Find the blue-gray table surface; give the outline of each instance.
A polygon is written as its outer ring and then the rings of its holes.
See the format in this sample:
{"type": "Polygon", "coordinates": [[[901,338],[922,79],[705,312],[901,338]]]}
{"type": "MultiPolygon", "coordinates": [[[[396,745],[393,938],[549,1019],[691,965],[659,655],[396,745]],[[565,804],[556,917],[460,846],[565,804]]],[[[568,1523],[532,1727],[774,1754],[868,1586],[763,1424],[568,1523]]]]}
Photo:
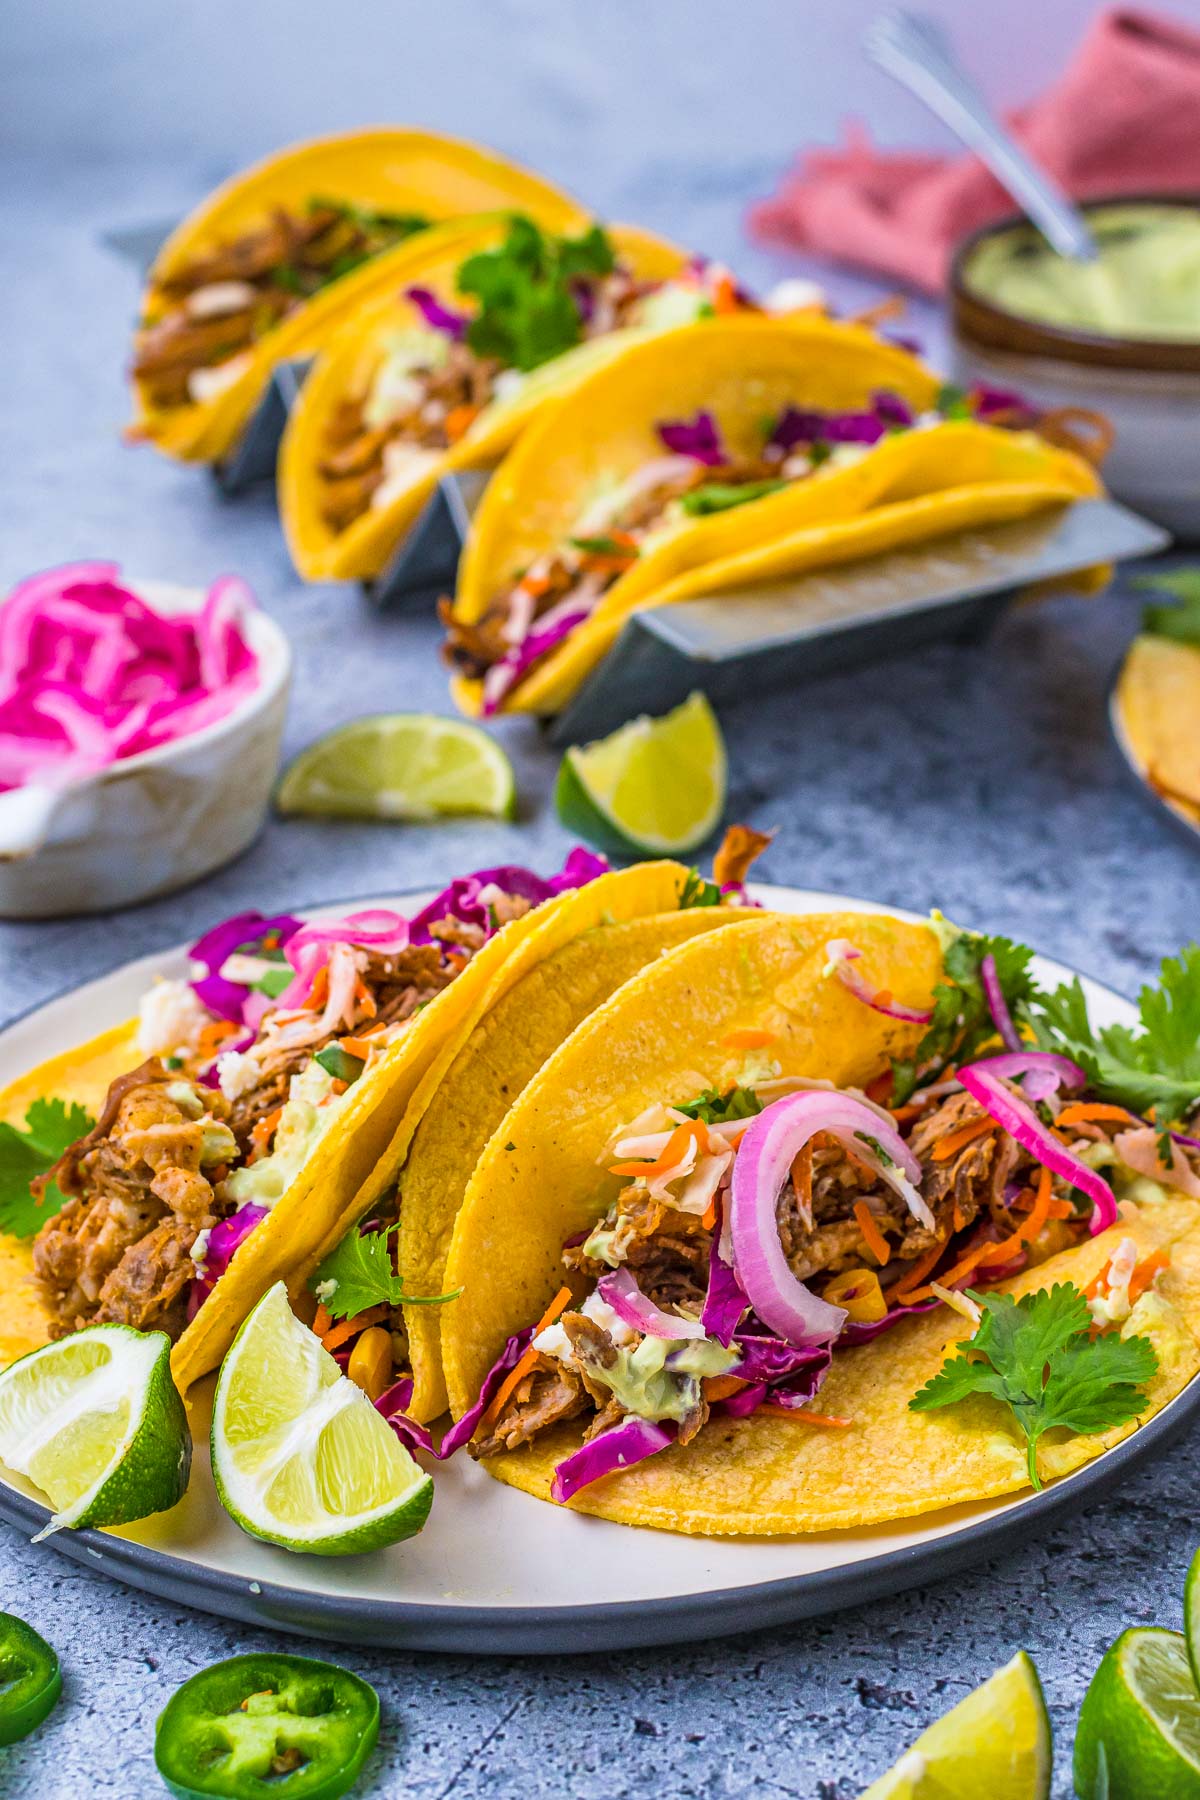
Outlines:
{"type": "MultiPolygon", "coordinates": [[[[1130,1622],[1180,1623],[1182,1577],[1197,1535],[1192,1445],[1186,1441],[1079,1517],[968,1575],[805,1626],[672,1651],[546,1661],[334,1651],[380,1687],[386,1723],[363,1795],[758,1795],[843,1800],[890,1763],[919,1730],[1022,1646],[1036,1657],[1060,1739],[1056,1792],[1069,1793],[1069,1747],[1079,1700],[1104,1647],[1130,1622]]],[[[1137,617],[1136,597],[1119,589],[1097,599],[1063,597],[1010,613],[988,646],[944,645],[727,710],[732,816],[780,831],[761,868],[764,879],[861,895],[1005,931],[1129,993],[1198,928],[1197,854],[1128,786],[1105,727],[1105,689],[1137,617]]],[[[223,170],[116,163],[53,165],[16,163],[2,209],[21,275],[0,293],[6,355],[6,448],[0,579],[79,556],[113,556],[130,572],[195,583],[237,569],[290,634],[298,664],[285,753],[357,713],[396,708],[450,709],[432,620],[374,617],[353,588],[301,586],[290,569],[268,492],[224,503],[202,473],[119,444],[127,334],[137,306],[134,274],[101,245],[103,231],[182,211],[223,170]]],[[[230,912],[423,887],[469,867],[518,858],[548,867],[568,846],[549,801],[556,762],[529,721],[497,727],[517,769],[522,811],[517,824],[463,823],[417,828],[274,822],[237,864],[196,889],[110,918],[0,926],[1,1018],[230,912]]],[[[0,1534],[0,1600],[43,1631],[63,1653],[67,1696],[53,1719],[28,1743],[0,1754],[0,1792],[14,1800],[153,1795],[152,1721],[174,1687],[205,1663],[256,1645],[322,1649],[166,1605],[112,1585],[5,1529],[0,1534]]],[[[771,171],[757,168],[733,182],[657,181],[599,197],[616,216],[634,216],[729,258],[759,280],[786,268],[745,248],[737,221],[743,194],[765,191],[771,171]]],[[[845,277],[835,287],[852,304],[878,290],[845,277]]]]}

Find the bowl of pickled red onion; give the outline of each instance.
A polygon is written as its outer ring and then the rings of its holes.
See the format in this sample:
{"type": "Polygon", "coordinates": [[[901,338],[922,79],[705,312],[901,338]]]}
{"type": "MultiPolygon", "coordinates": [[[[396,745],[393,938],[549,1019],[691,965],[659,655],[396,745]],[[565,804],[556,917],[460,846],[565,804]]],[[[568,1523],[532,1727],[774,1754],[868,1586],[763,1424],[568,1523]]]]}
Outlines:
{"type": "Polygon", "coordinates": [[[171,892],[211,872],[245,850],[263,825],[277,769],[291,672],[288,641],[237,577],[221,577],[207,592],[122,578],[116,565],[97,562],[63,566],[23,580],[0,605],[0,916],[28,918],[101,911],[171,892]]]}

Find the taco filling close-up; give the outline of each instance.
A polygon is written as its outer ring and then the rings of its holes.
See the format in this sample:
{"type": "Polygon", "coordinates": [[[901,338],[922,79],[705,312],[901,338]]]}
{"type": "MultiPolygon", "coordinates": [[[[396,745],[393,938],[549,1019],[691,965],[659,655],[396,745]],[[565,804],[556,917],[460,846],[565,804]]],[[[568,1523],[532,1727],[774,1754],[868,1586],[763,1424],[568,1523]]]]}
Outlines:
{"type": "Polygon", "coordinates": [[[132,373],[152,407],[168,408],[209,400],[241,377],[258,342],[322,289],[429,226],[431,220],[418,213],[391,213],[361,206],[346,198],[321,195],[299,206],[274,205],[259,223],[174,265],[158,282],[154,317],[144,322],[135,339],[132,373]]]}
{"type": "Polygon", "coordinates": [[[144,996],[136,1034],[143,1062],[112,1079],[99,1118],[32,1186],[49,1213],[33,1241],[33,1270],[51,1336],[110,1321],[179,1337],[226,1273],[242,1245],[308,1168],[320,1143],[369,1088],[425,1009],[451,986],[487,942],[542,902],[590,880],[606,865],[580,850],[549,880],[507,865],[459,879],[411,919],[381,908],[316,922],[246,913],[226,920],[199,940],[189,954],[203,972],[191,980],[158,980],[144,996]]]}
{"type": "Polygon", "coordinates": [[[751,306],[723,267],[694,258],[669,277],[639,273],[617,234],[596,226],[577,236],[553,236],[524,215],[512,216],[503,241],[463,258],[446,293],[416,281],[403,294],[420,321],[388,330],[380,357],[364,390],[343,399],[327,423],[319,471],[321,512],[326,524],[340,533],[370,510],[388,506],[413,478],[485,421],[490,407],[514,400],[526,388],[528,375],[579,347],[623,331],[655,330],[751,306]]]}

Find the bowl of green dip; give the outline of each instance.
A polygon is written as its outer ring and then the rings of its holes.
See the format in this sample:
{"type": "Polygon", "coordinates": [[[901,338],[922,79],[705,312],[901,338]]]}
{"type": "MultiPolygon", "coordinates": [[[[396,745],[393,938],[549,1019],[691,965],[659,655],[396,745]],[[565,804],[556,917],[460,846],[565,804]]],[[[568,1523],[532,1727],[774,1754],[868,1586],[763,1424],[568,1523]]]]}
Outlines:
{"type": "Polygon", "coordinates": [[[1112,493],[1184,538],[1200,539],[1200,196],[1148,196],[1090,202],[1085,209],[1099,255],[1089,264],[1062,257],[1023,217],[1001,221],[965,240],[953,262],[950,286],[955,375],[964,384],[980,381],[1020,390],[1039,410],[1064,408],[1103,413],[1116,433],[1103,473],[1112,493]]]}

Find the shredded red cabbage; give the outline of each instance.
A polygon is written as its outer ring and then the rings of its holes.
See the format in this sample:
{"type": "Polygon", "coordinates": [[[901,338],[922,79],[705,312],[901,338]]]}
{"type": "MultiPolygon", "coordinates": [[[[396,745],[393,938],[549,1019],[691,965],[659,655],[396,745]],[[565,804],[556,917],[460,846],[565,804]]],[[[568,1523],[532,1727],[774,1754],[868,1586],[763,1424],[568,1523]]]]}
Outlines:
{"type": "Polygon", "coordinates": [[[881,393],[874,396],[872,410],[834,413],[788,406],[779,417],[764,448],[767,460],[782,459],[796,449],[805,448],[817,443],[829,444],[844,443],[874,445],[890,431],[914,424],[912,412],[898,396],[881,393]]]}
{"type": "Polygon", "coordinates": [[[701,1319],[706,1334],[728,1348],[749,1303],[733,1268],[720,1255],[720,1228],[713,1231],[710,1249],[708,1286],[701,1319]]]}
{"type": "Polygon", "coordinates": [[[723,444],[718,426],[711,412],[701,409],[692,420],[658,422],[655,428],[663,445],[673,453],[690,457],[707,466],[719,466],[730,460],[723,444]]]}
{"type": "Polygon", "coordinates": [[[997,387],[982,382],[973,385],[969,391],[968,402],[975,417],[985,423],[1002,418],[1005,425],[1014,428],[1031,428],[1037,421],[1037,414],[1025,397],[1018,392],[997,387]]]}
{"type": "Polygon", "coordinates": [[[729,1372],[751,1382],[761,1381],[771,1385],[793,1378],[818,1367],[823,1371],[828,1368],[830,1360],[828,1348],[815,1349],[795,1347],[776,1337],[738,1332],[733,1347],[741,1352],[741,1362],[729,1372]]]}
{"type": "Polygon", "coordinates": [[[674,1441],[677,1427],[672,1423],[660,1424],[630,1415],[620,1424],[584,1444],[556,1467],[551,1490],[552,1498],[560,1504],[567,1502],[584,1487],[607,1475],[627,1469],[666,1448],[674,1441]]]}
{"type": "Polygon", "coordinates": [[[569,890],[583,887],[610,869],[606,859],[581,847],[571,850],[559,874],[545,879],[522,865],[502,865],[483,869],[453,881],[413,918],[410,924],[409,939],[414,945],[436,942],[435,926],[447,917],[481,928],[489,937],[498,929],[487,902],[480,897],[485,887],[494,886],[504,892],[538,904],[569,890]]]}
{"type": "Polygon", "coordinates": [[[227,576],[213,585],[200,612],[161,615],[121,582],[116,564],[68,564],[20,583],[0,608],[0,791],[39,781],[59,782],[81,778],[117,761],[194,733],[226,716],[258,686],[258,660],[243,630],[254,603],[246,584],[227,576]]]}
{"type": "Polygon", "coordinates": [[[436,1448],[428,1428],[408,1417],[405,1409],[411,1402],[414,1383],[410,1376],[401,1377],[374,1403],[402,1443],[409,1449],[418,1448],[439,1460],[446,1460],[469,1442],[480,1420],[505,1378],[521,1359],[533,1338],[532,1328],[527,1328],[508,1339],[503,1350],[485,1377],[476,1401],[449,1427],[436,1448]]]}
{"type": "Polygon", "coordinates": [[[484,680],[481,716],[490,718],[497,712],[508,694],[517,686],[531,666],[553,649],[590,616],[590,608],[581,607],[564,613],[543,629],[530,632],[489,670],[484,680]]]}
{"type": "MultiPolygon", "coordinates": [[[[815,1356],[810,1356],[794,1374],[778,1379],[757,1379],[748,1387],[718,1403],[714,1408],[736,1419],[749,1416],[765,1403],[793,1410],[801,1408],[813,1399],[824,1381],[832,1362],[831,1352],[827,1349],[815,1356]]],[[[744,1364],[735,1373],[743,1373],[744,1364]]],[[[761,1340],[766,1344],[773,1340],[761,1340]]]]}
{"type": "Polygon", "coordinates": [[[426,325],[431,329],[449,336],[455,341],[460,341],[464,338],[470,321],[468,316],[447,307],[431,289],[417,285],[404,289],[405,297],[420,313],[426,325]]]}
{"type": "Polygon", "coordinates": [[[837,1341],[837,1348],[852,1347],[869,1342],[894,1326],[901,1318],[929,1311],[942,1303],[935,1297],[925,1301],[891,1307],[883,1318],[872,1321],[856,1321],[848,1318],[837,1341]]]}
{"type": "Polygon", "coordinates": [[[228,1218],[211,1228],[204,1260],[204,1273],[196,1277],[190,1288],[187,1312],[189,1320],[194,1316],[229,1266],[238,1247],[268,1214],[269,1209],[249,1203],[228,1218]]]}
{"type": "Polygon", "coordinates": [[[245,1003],[257,997],[251,989],[222,977],[219,972],[229,956],[238,951],[256,954],[267,934],[277,933],[280,948],[301,929],[301,921],[289,915],[265,916],[255,910],[231,916],[212,928],[190,947],[188,957],[204,966],[205,974],[190,984],[203,1005],[216,1016],[240,1023],[245,1022],[245,1003]]]}

